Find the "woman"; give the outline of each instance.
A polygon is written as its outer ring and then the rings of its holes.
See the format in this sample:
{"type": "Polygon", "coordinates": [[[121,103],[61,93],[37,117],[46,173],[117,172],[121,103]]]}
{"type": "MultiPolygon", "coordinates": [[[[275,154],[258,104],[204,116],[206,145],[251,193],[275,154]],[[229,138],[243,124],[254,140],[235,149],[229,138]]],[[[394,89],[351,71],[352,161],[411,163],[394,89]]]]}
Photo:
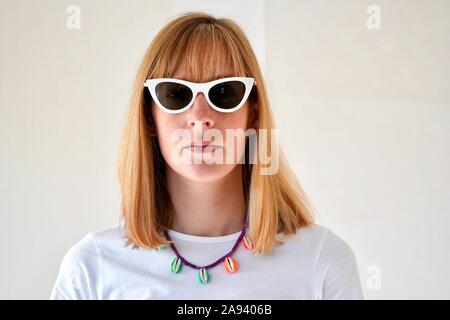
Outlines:
{"type": "Polygon", "coordinates": [[[314,223],[311,206],[276,144],[276,133],[261,73],[251,46],[240,28],[230,19],[218,19],[202,13],[185,13],[167,24],[155,37],[144,56],[136,77],[119,160],[118,172],[122,197],[120,222],[115,226],[89,233],[68,251],[63,260],[50,299],[363,299],[355,257],[351,248],[328,228],[314,223]]]}

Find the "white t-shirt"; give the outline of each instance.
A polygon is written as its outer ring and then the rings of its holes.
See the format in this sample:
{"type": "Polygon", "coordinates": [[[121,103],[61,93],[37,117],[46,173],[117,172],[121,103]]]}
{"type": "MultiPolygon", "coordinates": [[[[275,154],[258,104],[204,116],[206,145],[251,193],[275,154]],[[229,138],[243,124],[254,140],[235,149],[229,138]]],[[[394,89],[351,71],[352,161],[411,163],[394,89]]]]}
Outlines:
{"type": "MultiPolygon", "coordinates": [[[[170,246],[159,250],[125,247],[125,232],[122,220],[115,226],[88,233],[85,237],[68,250],[62,261],[57,278],[49,299],[245,299],[364,299],[355,256],[350,246],[328,228],[317,224],[298,229],[296,234],[291,236],[279,234],[277,238],[286,242],[282,246],[275,246],[271,253],[263,255],[252,255],[241,242],[232,256],[238,265],[238,270],[233,273],[227,272],[223,263],[208,270],[209,282],[203,285],[198,279],[198,271],[184,265],[179,273],[172,273],[170,266],[175,254],[170,246]]],[[[200,265],[208,265],[224,255],[231,249],[241,232],[219,237],[206,237],[190,235],[169,230],[169,234],[180,254],[193,264],[200,265]]]]}

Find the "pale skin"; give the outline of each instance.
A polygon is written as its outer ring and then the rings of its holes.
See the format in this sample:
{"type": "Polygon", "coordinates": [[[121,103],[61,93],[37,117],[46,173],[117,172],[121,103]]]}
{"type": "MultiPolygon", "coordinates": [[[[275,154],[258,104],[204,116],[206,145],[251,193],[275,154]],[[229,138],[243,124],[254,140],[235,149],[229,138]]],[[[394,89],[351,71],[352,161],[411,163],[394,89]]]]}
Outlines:
{"type": "MultiPolygon", "coordinates": [[[[152,101],[152,114],[161,151],[166,163],[166,173],[167,187],[174,209],[174,223],[170,229],[183,233],[198,236],[212,237],[228,235],[242,230],[245,222],[246,207],[242,182],[242,165],[236,163],[230,164],[182,164],[174,163],[171,158],[171,151],[177,142],[171,140],[171,132],[179,128],[188,129],[192,134],[192,139],[201,139],[204,137],[194,137],[194,130],[200,125],[204,131],[211,128],[220,130],[225,138],[225,129],[239,129],[246,130],[249,117],[249,100],[238,110],[231,113],[222,113],[210,108],[204,94],[199,92],[192,107],[186,111],[179,114],[169,114],[158,108],[152,101]]],[[[185,64],[183,60],[172,77],[192,81],[185,70],[185,64]]],[[[217,77],[234,76],[231,68],[225,66],[217,77]]],[[[249,127],[254,127],[251,122],[249,127]]],[[[204,82],[214,79],[209,79],[204,82]]]]}

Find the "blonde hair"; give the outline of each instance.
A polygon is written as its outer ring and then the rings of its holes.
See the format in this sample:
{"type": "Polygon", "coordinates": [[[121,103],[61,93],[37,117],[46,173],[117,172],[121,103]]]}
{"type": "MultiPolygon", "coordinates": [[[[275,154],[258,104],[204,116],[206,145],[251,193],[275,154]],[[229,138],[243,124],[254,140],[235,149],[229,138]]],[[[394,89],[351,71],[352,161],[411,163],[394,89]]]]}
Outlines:
{"type": "MultiPolygon", "coordinates": [[[[250,97],[250,112],[257,124],[256,133],[261,128],[269,131],[275,127],[259,66],[250,44],[240,27],[230,19],[217,19],[210,15],[198,12],[190,12],[178,16],[162,28],[151,42],[139,67],[132,90],[128,113],[119,154],[117,171],[121,190],[121,214],[127,234],[127,245],[133,244],[133,248],[157,248],[169,244],[161,232],[171,227],[173,220],[171,213],[172,207],[165,183],[165,164],[160,151],[153,120],[149,110],[151,99],[143,85],[146,79],[172,76],[181,59],[185,56],[189,73],[193,81],[199,82],[206,78],[211,80],[224,63],[231,63],[237,76],[249,76],[254,78],[257,84],[250,97]]],[[[254,243],[253,254],[262,254],[270,252],[274,246],[284,243],[276,238],[277,233],[294,234],[298,228],[313,224],[312,207],[280,149],[278,171],[272,175],[260,175],[260,162],[243,164],[242,179],[247,207],[249,225],[247,231],[254,243]]]]}

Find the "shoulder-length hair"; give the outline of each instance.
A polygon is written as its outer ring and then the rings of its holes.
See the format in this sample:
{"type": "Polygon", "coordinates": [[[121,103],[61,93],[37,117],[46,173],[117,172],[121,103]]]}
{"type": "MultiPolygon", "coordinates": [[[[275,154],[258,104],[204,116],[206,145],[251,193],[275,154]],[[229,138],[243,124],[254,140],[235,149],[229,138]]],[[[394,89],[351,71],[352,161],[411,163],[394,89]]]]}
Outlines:
{"type": "MultiPolygon", "coordinates": [[[[225,63],[231,63],[236,75],[253,77],[257,84],[249,97],[250,118],[256,119],[256,135],[261,128],[270,131],[275,128],[262,75],[256,57],[246,36],[239,26],[230,19],[218,19],[210,15],[198,12],[189,12],[177,16],[160,30],[152,40],[142,60],[135,78],[118,158],[117,174],[119,179],[121,195],[120,219],[123,219],[127,237],[127,245],[156,249],[169,243],[161,232],[170,228],[173,222],[172,207],[165,181],[165,163],[160,150],[150,109],[152,100],[144,86],[145,79],[172,76],[182,57],[187,59],[187,67],[193,81],[199,81],[203,77],[212,78],[225,63]]],[[[314,223],[311,205],[280,150],[278,168],[274,175],[261,175],[261,163],[244,163],[242,176],[249,224],[247,231],[254,243],[253,254],[262,254],[270,252],[275,245],[284,243],[277,238],[277,233],[294,234],[298,228],[314,223]]]]}

